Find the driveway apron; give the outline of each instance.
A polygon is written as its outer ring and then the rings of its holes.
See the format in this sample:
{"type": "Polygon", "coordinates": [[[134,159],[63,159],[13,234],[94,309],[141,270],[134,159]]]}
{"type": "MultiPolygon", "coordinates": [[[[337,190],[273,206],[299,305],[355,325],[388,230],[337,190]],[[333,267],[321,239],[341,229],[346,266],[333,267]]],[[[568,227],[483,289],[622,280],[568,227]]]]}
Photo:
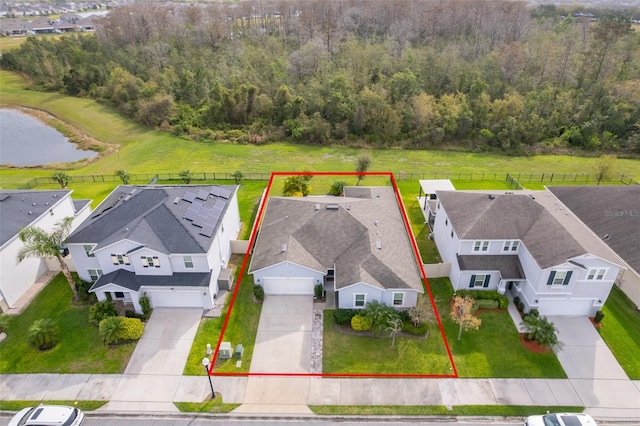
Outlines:
{"type": "Polygon", "coordinates": [[[285,296],[267,295],[263,304],[250,370],[251,373],[310,373],[311,361],[311,340],[313,309],[313,299],[309,296],[285,296]]]}

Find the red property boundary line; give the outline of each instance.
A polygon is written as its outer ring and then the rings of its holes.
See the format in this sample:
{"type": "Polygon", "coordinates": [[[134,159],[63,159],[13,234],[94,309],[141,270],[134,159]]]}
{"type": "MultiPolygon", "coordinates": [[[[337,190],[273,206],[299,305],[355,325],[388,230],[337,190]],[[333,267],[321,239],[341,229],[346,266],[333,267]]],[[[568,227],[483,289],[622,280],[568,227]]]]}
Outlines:
{"type": "Polygon", "coordinates": [[[436,305],[427,279],[412,229],[394,177],[392,172],[366,172],[362,173],[354,172],[273,172],[270,177],[265,194],[261,202],[241,268],[229,306],[213,356],[212,361],[209,366],[209,375],[244,377],[252,376],[293,377],[342,377],[365,378],[457,378],[458,374],[436,305]],[[403,220],[423,282],[423,287],[427,292],[434,310],[440,332],[445,345],[453,373],[449,374],[388,374],[340,373],[240,373],[214,372],[214,366],[237,296],[246,269],[247,263],[259,229],[264,211],[271,189],[275,177],[284,176],[295,176],[298,175],[323,176],[386,176],[390,179],[403,220]]]}

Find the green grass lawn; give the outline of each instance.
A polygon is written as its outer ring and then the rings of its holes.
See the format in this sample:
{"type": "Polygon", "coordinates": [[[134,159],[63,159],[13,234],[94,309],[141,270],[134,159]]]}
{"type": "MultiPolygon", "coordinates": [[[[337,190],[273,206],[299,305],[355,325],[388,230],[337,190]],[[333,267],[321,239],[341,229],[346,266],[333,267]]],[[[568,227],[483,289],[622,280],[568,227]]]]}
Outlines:
{"type": "MultiPolygon", "coordinates": [[[[249,274],[245,273],[238,289],[236,300],[231,312],[223,340],[231,343],[233,348],[239,343],[243,344],[244,350],[241,368],[236,368],[237,357],[224,361],[216,360],[215,371],[231,373],[248,373],[253,352],[262,305],[254,302],[252,294],[253,286],[253,279],[249,274]]],[[[221,318],[203,319],[196,334],[184,372],[185,375],[204,375],[204,369],[201,363],[202,359],[206,354],[206,346],[209,342],[214,350],[220,337],[224,320],[227,314],[232,296],[229,292],[221,318]]],[[[238,271],[241,266],[236,269],[236,276],[238,271]]]]}
{"type": "Polygon", "coordinates": [[[89,306],[76,306],[72,304],[72,294],[67,282],[62,274],[58,274],[39,294],[22,314],[12,318],[7,328],[8,337],[0,344],[0,373],[94,373],[115,374],[122,373],[135,347],[135,342],[124,344],[111,348],[103,344],[98,337],[98,329],[89,323],[88,314],[89,306]],[[41,352],[28,343],[28,330],[34,321],[42,318],[52,318],[57,324],[59,329],[57,345],[53,349],[41,352]]]}
{"type": "Polygon", "coordinates": [[[613,286],[612,290],[604,306],[603,311],[605,315],[602,321],[603,327],[597,329],[598,331],[630,379],[636,380],[640,380],[640,311],[637,311],[633,303],[617,286],[613,286]]]}
{"type": "Polygon", "coordinates": [[[216,399],[200,403],[184,402],[174,402],[174,405],[182,412],[216,413],[228,413],[242,404],[238,404],[224,403],[221,396],[217,395],[216,399]]]}
{"type": "Polygon", "coordinates": [[[323,374],[398,374],[448,375],[453,373],[442,337],[436,325],[432,326],[429,338],[409,337],[396,336],[395,347],[391,347],[391,337],[365,337],[339,333],[333,319],[332,310],[325,310],[324,315],[323,358],[323,374]]]}
{"type": "Polygon", "coordinates": [[[478,405],[472,406],[466,405],[454,406],[450,409],[444,406],[390,406],[386,405],[364,406],[339,406],[335,405],[327,406],[312,406],[308,406],[316,415],[392,415],[415,416],[483,416],[524,417],[532,415],[538,415],[549,411],[554,412],[582,412],[585,407],[577,406],[516,406],[494,405],[478,405]]]}
{"type": "Polygon", "coordinates": [[[0,410],[5,411],[19,411],[24,408],[35,406],[42,404],[49,405],[63,405],[75,407],[83,411],[94,411],[106,404],[109,401],[101,401],[81,400],[77,401],[63,400],[26,401],[20,400],[14,400],[8,401],[0,400],[0,410]]]}
{"type": "Polygon", "coordinates": [[[429,281],[451,350],[460,377],[533,378],[566,378],[566,375],[555,355],[551,353],[540,354],[528,351],[521,344],[517,330],[507,311],[484,311],[479,315],[482,322],[480,329],[476,331],[464,331],[460,342],[457,341],[458,327],[449,317],[449,301],[453,293],[452,287],[447,278],[436,278],[429,281]]]}
{"type": "Polygon", "coordinates": [[[398,181],[397,183],[412,231],[416,240],[416,243],[422,259],[423,263],[438,263],[440,259],[438,250],[435,241],[429,239],[428,236],[431,231],[428,226],[420,204],[417,199],[419,195],[419,184],[414,181],[398,181]]]}

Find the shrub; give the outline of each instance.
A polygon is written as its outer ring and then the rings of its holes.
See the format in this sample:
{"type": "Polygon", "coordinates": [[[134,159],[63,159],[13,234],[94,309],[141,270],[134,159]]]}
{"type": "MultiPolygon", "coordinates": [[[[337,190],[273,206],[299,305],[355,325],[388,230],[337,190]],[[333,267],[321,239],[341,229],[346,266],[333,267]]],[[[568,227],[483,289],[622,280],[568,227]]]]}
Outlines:
{"type": "Polygon", "coordinates": [[[328,194],[336,196],[340,196],[343,194],[344,190],[344,186],[346,185],[345,181],[340,180],[342,181],[337,181],[333,183],[328,194]]]}
{"type": "Polygon", "coordinates": [[[114,345],[120,343],[122,334],[123,328],[121,317],[114,316],[110,316],[102,320],[99,324],[99,337],[105,344],[110,345],[114,345]]]}
{"type": "Polygon", "coordinates": [[[78,277],[75,281],[75,285],[77,290],[78,296],[80,300],[85,302],[96,298],[95,294],[88,292],[93,284],[92,282],[84,281],[78,277]]]}
{"type": "Polygon", "coordinates": [[[350,324],[353,317],[358,314],[358,310],[350,309],[338,309],[333,312],[333,318],[335,323],[339,325],[344,325],[349,323],[350,324]]]}
{"type": "Polygon", "coordinates": [[[523,325],[526,331],[526,339],[534,341],[543,346],[551,348],[557,347],[559,344],[557,335],[558,331],[553,322],[548,321],[547,317],[543,317],[532,315],[526,315],[523,319],[522,325],[523,325]]]}
{"type": "Polygon", "coordinates": [[[503,295],[498,295],[498,307],[501,309],[507,309],[509,302],[509,300],[507,296],[503,295]]]}
{"type": "Polygon", "coordinates": [[[314,295],[316,299],[322,299],[324,290],[322,284],[316,284],[314,288],[314,295]]]}
{"type": "Polygon", "coordinates": [[[264,299],[265,296],[263,287],[260,285],[254,285],[253,292],[254,297],[259,301],[265,300],[264,299]]]}
{"type": "Polygon", "coordinates": [[[358,331],[366,331],[371,330],[373,324],[373,320],[369,317],[364,316],[357,313],[351,320],[351,326],[353,330],[358,331]]]}
{"type": "Polygon", "coordinates": [[[143,313],[143,320],[148,320],[151,315],[152,311],[152,310],[149,297],[146,294],[139,298],[139,302],[143,313]]]}
{"type": "Polygon", "coordinates": [[[410,321],[408,322],[403,322],[403,326],[402,330],[407,333],[418,336],[422,336],[426,335],[429,331],[430,327],[428,322],[423,323],[417,327],[410,321]]]}
{"type": "Polygon", "coordinates": [[[529,315],[538,317],[539,316],[539,312],[538,309],[534,308],[531,308],[528,314],[529,315]]]}
{"type": "Polygon", "coordinates": [[[518,304],[516,305],[519,312],[523,312],[525,306],[523,302],[518,302],[518,304]]]}
{"type": "Polygon", "coordinates": [[[476,300],[475,306],[473,306],[477,309],[494,309],[498,308],[499,304],[498,301],[494,300],[484,299],[479,299],[481,300],[476,300]]]}
{"type": "Polygon", "coordinates": [[[102,320],[108,317],[114,317],[118,315],[114,302],[110,301],[101,301],[91,306],[89,310],[89,319],[94,325],[99,326],[102,320]]]}
{"type": "Polygon", "coordinates": [[[521,300],[520,300],[519,296],[515,296],[517,297],[514,297],[513,301],[516,306],[520,303],[521,300]]]}
{"type": "Polygon", "coordinates": [[[57,333],[58,331],[56,323],[51,318],[43,318],[35,321],[29,329],[29,341],[33,344],[40,350],[45,350],[53,348],[56,344],[57,340],[57,333]]]}
{"type": "Polygon", "coordinates": [[[5,314],[0,314],[0,332],[4,332],[8,325],[11,319],[11,318],[9,315],[5,314]]]}
{"type": "Polygon", "coordinates": [[[598,324],[601,322],[605,315],[603,312],[599,310],[599,311],[596,312],[594,319],[594,323],[598,324]]]}
{"type": "MultiPolygon", "coordinates": [[[[498,305],[496,307],[501,309],[505,309],[508,307],[509,299],[504,295],[499,294],[497,291],[477,290],[458,290],[455,294],[461,297],[467,297],[471,298],[475,300],[491,300],[496,301],[498,305]]],[[[518,300],[520,299],[516,297],[518,300]]],[[[515,297],[514,300],[515,303],[515,297]]]]}
{"type": "Polygon", "coordinates": [[[140,319],[136,318],[129,318],[119,317],[121,324],[122,328],[120,336],[121,340],[138,340],[141,338],[144,331],[144,326],[140,319]]]}

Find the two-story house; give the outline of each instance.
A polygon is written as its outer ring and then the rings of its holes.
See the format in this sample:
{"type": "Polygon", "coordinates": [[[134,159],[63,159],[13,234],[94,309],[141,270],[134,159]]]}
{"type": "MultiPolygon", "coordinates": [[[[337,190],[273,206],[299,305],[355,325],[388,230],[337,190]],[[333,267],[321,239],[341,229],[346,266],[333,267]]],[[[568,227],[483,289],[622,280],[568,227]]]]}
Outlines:
{"type": "Polygon", "coordinates": [[[266,294],[286,294],[313,295],[315,285],[322,285],[327,292],[327,298],[335,297],[336,307],[362,309],[372,300],[398,308],[415,306],[419,294],[424,292],[423,282],[411,241],[412,237],[403,219],[398,198],[392,187],[344,187],[344,197],[323,196],[311,197],[270,197],[267,202],[249,269],[255,284],[263,286],[266,294]]]}
{"type": "Polygon", "coordinates": [[[19,238],[19,234],[22,229],[31,226],[40,228],[49,233],[53,231],[58,223],[67,217],[74,217],[73,228],[91,214],[90,200],[72,200],[71,195],[72,191],[68,190],[0,190],[0,310],[4,312],[15,307],[21,297],[23,297],[39,278],[48,271],[57,271],[59,267],[56,261],[48,259],[28,258],[17,264],[16,256],[23,244],[19,238]]]}
{"type": "Polygon", "coordinates": [[[518,296],[525,305],[525,312],[535,307],[542,315],[594,315],[604,304],[621,269],[616,257],[575,218],[557,207],[548,191],[496,193],[453,191],[438,191],[433,235],[443,261],[451,264],[449,276],[454,289],[489,289],[518,296]]]}
{"type": "Polygon", "coordinates": [[[221,287],[231,287],[229,270],[225,269],[231,254],[231,240],[236,239],[240,228],[237,186],[190,185],[170,186],[127,186],[117,187],[78,229],[70,235],[67,245],[81,279],[94,282],[91,291],[96,293],[99,300],[121,300],[126,304],[131,304],[137,312],[141,312],[139,298],[144,295],[149,297],[153,307],[200,307],[208,309],[213,308],[213,301],[221,287]]]}

